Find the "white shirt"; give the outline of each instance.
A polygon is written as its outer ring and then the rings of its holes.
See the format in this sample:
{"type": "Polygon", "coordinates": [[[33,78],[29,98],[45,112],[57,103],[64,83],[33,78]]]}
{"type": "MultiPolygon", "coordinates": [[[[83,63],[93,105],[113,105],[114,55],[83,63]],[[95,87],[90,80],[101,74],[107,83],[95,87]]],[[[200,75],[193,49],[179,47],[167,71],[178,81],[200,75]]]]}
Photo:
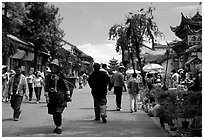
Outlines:
{"type": "Polygon", "coordinates": [[[180,75],[178,73],[174,73],[172,76],[173,81],[176,81],[178,84],[179,80],[180,75]]]}

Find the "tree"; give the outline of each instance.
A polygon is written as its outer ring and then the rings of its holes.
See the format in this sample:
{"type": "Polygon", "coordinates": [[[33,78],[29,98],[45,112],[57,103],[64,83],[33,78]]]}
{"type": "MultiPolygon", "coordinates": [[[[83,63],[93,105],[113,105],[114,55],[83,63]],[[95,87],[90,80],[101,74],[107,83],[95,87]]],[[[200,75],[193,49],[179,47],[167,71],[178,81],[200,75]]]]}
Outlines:
{"type": "Polygon", "coordinates": [[[51,59],[55,58],[57,52],[57,48],[62,46],[62,39],[65,35],[64,32],[59,26],[63,18],[62,19],[58,13],[59,9],[60,8],[55,8],[54,5],[49,5],[45,2],[26,2],[25,4],[25,8],[29,7],[29,11],[26,15],[31,20],[23,20],[23,22],[24,26],[19,26],[19,31],[20,37],[33,43],[34,45],[34,63],[35,67],[34,68],[36,72],[37,66],[37,59],[40,53],[39,52],[49,51],[51,55],[51,59]]]}
{"type": "Polygon", "coordinates": [[[26,16],[26,12],[30,11],[29,10],[29,8],[26,9],[24,6],[24,4],[20,2],[3,2],[2,5],[2,57],[4,57],[3,60],[6,60],[6,61],[3,61],[3,64],[6,64],[7,62],[7,56],[8,57],[13,54],[15,53],[16,48],[13,41],[12,41],[6,36],[9,34],[14,34],[16,35],[19,30],[18,27],[23,25],[23,20],[28,20],[30,19],[26,16]]]}
{"type": "Polygon", "coordinates": [[[36,72],[37,63],[37,59],[40,54],[42,54],[38,52],[44,52],[48,51],[51,53],[51,57],[52,59],[56,57],[57,49],[57,48],[63,46],[62,39],[65,36],[64,32],[59,26],[63,18],[62,19],[58,13],[59,9],[54,7],[54,5],[49,5],[45,2],[4,2],[2,8],[2,27],[3,33],[2,37],[3,47],[3,52],[2,53],[4,57],[8,57],[13,54],[14,54],[16,48],[12,41],[9,40],[6,35],[9,34],[13,34],[18,37],[24,40],[26,40],[34,44],[34,60],[35,70],[36,72]]]}
{"type": "Polygon", "coordinates": [[[119,52],[117,53],[121,52],[122,54],[122,62],[125,67],[127,67],[125,66],[129,63],[126,61],[125,60],[125,51],[128,50],[128,42],[126,34],[126,28],[122,25],[116,24],[110,28],[109,33],[109,39],[115,39],[115,37],[117,41],[116,44],[116,52],[119,52]]]}
{"type": "Polygon", "coordinates": [[[153,22],[153,10],[155,10],[155,8],[151,7],[150,6],[146,12],[144,9],[140,9],[136,14],[130,13],[126,16],[126,21],[124,25],[116,26],[114,25],[109,31],[109,38],[112,39],[117,39],[117,48],[119,45],[121,49],[126,49],[130,52],[133,65],[134,72],[135,72],[134,61],[134,54],[138,60],[139,67],[141,72],[143,83],[145,86],[146,84],[144,73],[142,69],[141,57],[140,52],[141,51],[140,49],[145,41],[150,41],[152,45],[152,49],[154,49],[154,44],[157,37],[162,37],[163,35],[164,34],[160,32],[155,22],[153,22]],[[122,26],[123,26],[123,28],[124,34],[122,35],[119,34],[119,31],[122,26]],[[121,40],[125,42],[120,42],[121,40]],[[124,44],[126,45],[121,45],[124,44]]]}

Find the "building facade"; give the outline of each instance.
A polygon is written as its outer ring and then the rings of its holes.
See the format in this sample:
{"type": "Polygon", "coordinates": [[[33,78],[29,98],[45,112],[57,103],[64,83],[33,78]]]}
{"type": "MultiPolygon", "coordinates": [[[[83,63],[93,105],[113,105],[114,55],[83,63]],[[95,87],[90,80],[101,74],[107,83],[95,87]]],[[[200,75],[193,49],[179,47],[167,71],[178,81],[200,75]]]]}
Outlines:
{"type": "Polygon", "coordinates": [[[175,27],[170,27],[171,29],[180,40],[172,45],[172,49],[176,52],[176,55],[174,60],[177,61],[178,65],[177,69],[181,67],[193,71],[197,65],[202,63],[202,17],[198,11],[193,17],[185,17],[182,12],[181,15],[181,20],[180,25],[179,25],[175,27]]]}

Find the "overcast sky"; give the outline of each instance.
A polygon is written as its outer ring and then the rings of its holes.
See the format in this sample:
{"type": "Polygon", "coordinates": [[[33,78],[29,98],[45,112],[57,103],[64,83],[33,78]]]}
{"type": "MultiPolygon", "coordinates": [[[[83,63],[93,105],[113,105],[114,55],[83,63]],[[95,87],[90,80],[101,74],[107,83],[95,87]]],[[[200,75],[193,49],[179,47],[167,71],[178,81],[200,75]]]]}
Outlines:
{"type": "MultiPolygon", "coordinates": [[[[60,15],[64,18],[60,26],[64,30],[66,35],[64,39],[74,45],[87,54],[93,57],[95,61],[105,63],[109,63],[109,60],[113,58],[117,59],[121,62],[121,55],[118,55],[115,51],[115,42],[108,40],[108,34],[110,27],[117,23],[118,24],[124,24],[125,19],[125,15],[129,12],[137,13],[138,10],[142,8],[146,9],[151,6],[151,2],[120,2],[122,1],[114,2],[104,2],[106,1],[98,2],[76,2],[64,1],[62,2],[50,2],[50,4],[53,4],[60,9],[59,10],[60,15]]],[[[170,30],[170,26],[176,26],[180,24],[181,18],[181,12],[186,16],[194,16],[198,9],[202,16],[202,9],[198,1],[196,2],[152,2],[152,5],[157,9],[153,12],[154,20],[158,26],[160,31],[164,33],[166,37],[161,41],[170,41],[176,38],[175,34],[170,30]]]]}

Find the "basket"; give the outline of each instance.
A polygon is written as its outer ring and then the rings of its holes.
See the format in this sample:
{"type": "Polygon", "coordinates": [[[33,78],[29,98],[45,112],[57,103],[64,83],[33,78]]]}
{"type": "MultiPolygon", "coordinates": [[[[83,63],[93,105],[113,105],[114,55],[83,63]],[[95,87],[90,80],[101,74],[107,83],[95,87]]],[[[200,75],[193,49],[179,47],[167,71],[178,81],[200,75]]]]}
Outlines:
{"type": "Polygon", "coordinates": [[[76,88],[75,83],[76,83],[76,79],[78,78],[75,77],[68,77],[66,78],[69,86],[70,91],[70,95],[71,97],[73,93],[73,89],[76,88]]]}

